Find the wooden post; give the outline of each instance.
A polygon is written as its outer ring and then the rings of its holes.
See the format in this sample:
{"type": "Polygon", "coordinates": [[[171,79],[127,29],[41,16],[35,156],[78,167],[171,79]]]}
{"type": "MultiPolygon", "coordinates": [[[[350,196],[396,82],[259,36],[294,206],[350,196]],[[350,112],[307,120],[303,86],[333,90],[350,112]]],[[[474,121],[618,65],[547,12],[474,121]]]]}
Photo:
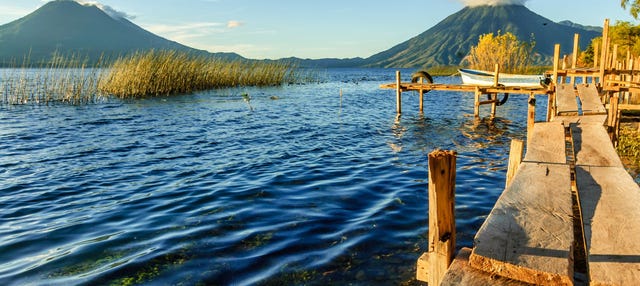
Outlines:
{"type": "Polygon", "coordinates": [[[474,117],[478,118],[479,117],[480,101],[480,97],[482,93],[479,88],[480,87],[476,87],[475,93],[474,96],[474,117]]]}
{"type": "MultiPolygon", "coordinates": [[[[574,33],[574,42],[572,56],[572,63],[571,68],[575,70],[576,68],[579,50],[579,41],[580,35],[576,33],[575,35],[574,33]]],[[[570,80],[571,85],[573,85],[575,82],[575,76],[572,76],[570,80]]]]}
{"type": "MultiPolygon", "coordinates": [[[[556,90],[558,74],[558,70],[560,51],[560,45],[557,43],[554,47],[554,65],[552,79],[553,84],[549,86],[554,90],[548,95],[547,115],[545,121],[550,122],[555,115],[555,107],[556,97],[555,99],[556,94],[555,90],[556,90]]],[[[535,97],[534,100],[535,102],[535,97]]]]}
{"type": "MultiPolygon", "coordinates": [[[[422,113],[423,113],[424,105],[424,90],[421,88],[420,87],[419,94],[419,112],[422,113]]],[[[421,85],[424,84],[424,78],[420,77],[420,83],[421,85]]]]}
{"type": "Polygon", "coordinates": [[[612,57],[611,68],[612,68],[616,69],[618,65],[617,66],[618,59],[617,61],[618,48],[618,44],[614,44],[613,48],[612,57]]]}
{"type": "Polygon", "coordinates": [[[400,114],[402,113],[402,98],[401,79],[401,74],[399,70],[397,71],[396,72],[396,85],[397,83],[396,90],[396,97],[397,109],[397,113],[400,114]]]}
{"type": "Polygon", "coordinates": [[[437,150],[432,152],[428,156],[429,178],[429,229],[428,233],[429,241],[429,258],[428,285],[440,285],[443,277],[454,258],[456,236],[455,223],[455,201],[456,151],[447,151],[437,150]]]}
{"type": "MultiPolygon", "coordinates": [[[[491,105],[491,112],[490,114],[491,118],[495,118],[497,107],[497,93],[493,93],[490,99],[494,101],[491,105]]],[[[499,76],[500,68],[499,64],[495,64],[494,75],[494,87],[498,87],[499,85],[499,76]]]]}
{"type": "Polygon", "coordinates": [[[497,87],[499,83],[499,76],[500,68],[499,64],[495,64],[494,72],[495,70],[494,77],[494,87],[497,87]]]}
{"type": "Polygon", "coordinates": [[[604,86],[604,77],[606,65],[608,49],[608,43],[609,23],[609,19],[605,19],[603,29],[602,40],[603,38],[601,51],[600,66],[599,77],[600,87],[603,88],[604,86]]]}
{"type": "MultiPolygon", "coordinates": [[[[594,59],[593,57],[594,65],[594,69],[597,68],[598,68],[598,61],[600,49],[599,44],[600,44],[599,42],[595,42],[594,53],[594,59]]],[[[592,82],[595,83],[595,80],[594,82],[592,78],[592,82]]]]}
{"type": "Polygon", "coordinates": [[[506,184],[505,189],[509,186],[513,177],[514,177],[523,158],[524,144],[522,140],[513,139],[511,142],[509,157],[508,168],[506,176],[506,184]]]}
{"type": "Polygon", "coordinates": [[[527,140],[530,140],[531,137],[533,132],[533,128],[535,123],[535,108],[536,102],[535,95],[534,93],[530,93],[528,104],[527,128],[527,140]]]}
{"type": "Polygon", "coordinates": [[[618,117],[619,103],[619,93],[614,93],[613,96],[610,101],[610,106],[609,115],[610,119],[609,124],[609,131],[613,133],[610,133],[612,141],[613,141],[614,137],[613,136],[614,133],[612,132],[614,129],[616,125],[618,120],[617,115],[618,117]]]}

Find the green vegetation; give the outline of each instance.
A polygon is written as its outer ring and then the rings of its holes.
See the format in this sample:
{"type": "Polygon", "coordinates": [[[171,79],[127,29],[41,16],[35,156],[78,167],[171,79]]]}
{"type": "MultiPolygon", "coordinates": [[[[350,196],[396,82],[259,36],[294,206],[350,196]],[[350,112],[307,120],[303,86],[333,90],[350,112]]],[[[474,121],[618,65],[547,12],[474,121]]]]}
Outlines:
{"type": "Polygon", "coordinates": [[[101,91],[114,95],[120,98],[131,98],[189,93],[196,91],[217,88],[241,86],[274,86],[295,81],[294,67],[290,64],[278,62],[269,63],[254,61],[225,61],[202,56],[195,56],[185,52],[169,51],[150,51],[143,53],[137,53],[130,56],[118,59],[111,67],[109,73],[99,86],[101,91]]]}
{"type": "Polygon", "coordinates": [[[640,131],[636,130],[629,127],[621,128],[619,136],[617,150],[619,155],[635,166],[635,169],[640,170],[640,131]]]}
{"type": "Polygon", "coordinates": [[[528,73],[532,62],[531,57],[535,46],[535,42],[532,38],[529,42],[523,42],[517,39],[515,35],[509,32],[502,34],[499,31],[495,37],[493,33],[481,35],[477,45],[472,47],[470,52],[466,60],[471,68],[482,70],[494,70],[495,64],[499,64],[501,72],[514,73],[528,73]]]}
{"type": "Polygon", "coordinates": [[[364,60],[361,66],[374,67],[401,68],[419,68],[431,72],[431,67],[439,66],[458,65],[469,53],[471,46],[477,44],[479,37],[484,34],[495,32],[499,29],[504,33],[508,32],[513,34],[519,39],[527,41],[534,33],[536,44],[534,51],[533,64],[552,65],[554,46],[557,42],[563,47],[572,47],[574,33],[580,34],[581,40],[587,43],[593,38],[599,36],[602,32],[569,23],[556,23],[531,11],[527,7],[519,5],[499,5],[497,6],[485,6],[467,7],[447,17],[439,23],[420,34],[387,50],[374,55],[364,60]]]}
{"type": "MultiPolygon", "coordinates": [[[[103,64],[102,60],[92,67],[87,64],[88,60],[77,56],[67,57],[55,55],[48,64],[31,69],[26,58],[19,69],[5,69],[0,78],[0,104],[50,104],[57,103],[80,104],[93,103],[113,96],[124,99],[189,93],[209,89],[242,86],[275,86],[309,79],[307,75],[297,73],[297,68],[292,64],[281,62],[268,62],[241,60],[230,60],[194,55],[186,52],[174,51],[151,51],[139,53],[117,59],[110,64],[103,64]]],[[[243,97],[251,109],[250,96],[243,97]]]]}
{"type": "Polygon", "coordinates": [[[625,10],[630,4],[630,12],[633,17],[637,19],[640,13],[640,0],[636,0],[632,1],[628,0],[621,0],[621,5],[625,10]]]}
{"type": "MultiPolygon", "coordinates": [[[[55,54],[50,62],[35,68],[30,67],[28,57],[23,60],[21,69],[3,69],[0,73],[0,103],[5,104],[49,104],[56,102],[71,104],[80,104],[93,103],[103,99],[103,95],[98,92],[98,85],[103,71],[95,66],[88,66],[86,58],[75,56],[65,57],[55,54]]],[[[98,62],[98,66],[102,63],[98,62]]]]}
{"type": "MultiPolygon", "coordinates": [[[[634,56],[640,55],[640,25],[633,25],[632,23],[624,21],[616,21],[616,23],[610,27],[609,35],[611,40],[611,46],[618,45],[618,53],[617,55],[618,59],[626,59],[628,52],[634,56]]],[[[579,59],[579,64],[582,66],[592,66],[594,62],[594,58],[595,54],[594,50],[597,45],[600,50],[602,46],[602,37],[595,37],[585,51],[580,54],[579,59]]]]}

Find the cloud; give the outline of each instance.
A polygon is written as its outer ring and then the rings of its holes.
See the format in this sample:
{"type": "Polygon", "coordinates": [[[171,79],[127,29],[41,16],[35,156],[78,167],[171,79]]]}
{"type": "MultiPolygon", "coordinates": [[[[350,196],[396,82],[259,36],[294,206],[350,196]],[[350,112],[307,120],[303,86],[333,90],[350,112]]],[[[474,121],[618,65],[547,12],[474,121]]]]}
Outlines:
{"type": "Polygon", "coordinates": [[[180,42],[187,45],[190,39],[206,37],[212,34],[220,33],[224,32],[224,23],[208,22],[192,22],[194,23],[170,24],[156,24],[142,25],[145,29],[169,39],[180,42]]]}
{"type": "Polygon", "coordinates": [[[525,4],[528,0],[458,0],[461,2],[466,6],[486,6],[486,5],[490,6],[511,5],[520,5],[524,6],[525,4]]]}
{"type": "Polygon", "coordinates": [[[244,22],[236,21],[231,20],[233,21],[228,21],[227,26],[227,28],[236,28],[244,25],[244,22]]]}
{"type": "Polygon", "coordinates": [[[135,16],[122,11],[119,11],[107,5],[102,4],[96,1],[80,0],[76,0],[77,3],[87,6],[95,6],[102,10],[103,11],[111,17],[115,19],[128,19],[130,20],[135,19],[135,16]]]}

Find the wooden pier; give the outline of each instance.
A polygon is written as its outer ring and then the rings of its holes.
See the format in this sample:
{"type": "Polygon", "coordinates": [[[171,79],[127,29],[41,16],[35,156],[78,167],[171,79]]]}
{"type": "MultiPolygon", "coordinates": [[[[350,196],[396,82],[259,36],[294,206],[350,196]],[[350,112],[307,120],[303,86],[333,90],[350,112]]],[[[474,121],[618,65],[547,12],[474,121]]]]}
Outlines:
{"type": "MultiPolygon", "coordinates": [[[[612,143],[616,141],[619,124],[619,105],[624,93],[640,91],[636,76],[640,74],[631,63],[630,69],[614,69],[608,46],[604,40],[599,68],[575,68],[575,56],[571,68],[560,67],[559,48],[557,44],[552,82],[549,88],[491,87],[416,83],[401,83],[399,71],[395,83],[380,86],[397,90],[397,112],[401,114],[401,96],[403,91],[419,91],[421,98],[428,91],[435,90],[471,92],[475,94],[474,115],[479,117],[479,105],[492,104],[491,116],[495,116],[497,99],[494,95],[501,93],[516,93],[529,94],[527,143],[518,140],[512,142],[505,189],[476,235],[473,248],[464,248],[455,256],[455,151],[435,151],[429,155],[429,250],[417,260],[417,280],[436,285],[640,285],[640,187],[625,170],[612,143]],[[535,122],[535,95],[544,95],[548,97],[547,117],[545,122],[535,122]],[[492,100],[481,101],[480,97],[489,94],[492,100]],[[582,78],[582,84],[576,84],[576,78],[582,78]]],[[[602,36],[607,39],[608,19],[602,36]]],[[[578,47],[574,44],[574,56],[578,47]]]]}

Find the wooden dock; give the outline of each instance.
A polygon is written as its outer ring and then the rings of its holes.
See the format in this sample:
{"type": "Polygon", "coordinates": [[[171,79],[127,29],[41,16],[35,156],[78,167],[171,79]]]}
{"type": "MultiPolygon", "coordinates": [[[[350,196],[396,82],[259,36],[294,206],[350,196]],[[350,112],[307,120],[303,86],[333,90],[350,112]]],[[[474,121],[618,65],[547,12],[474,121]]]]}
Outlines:
{"type": "MultiPolygon", "coordinates": [[[[595,86],[586,84],[577,86],[558,84],[556,112],[550,122],[536,122],[528,136],[526,156],[522,156],[523,147],[512,149],[506,187],[475,237],[473,249],[463,249],[450,263],[446,272],[433,267],[447,254],[424,253],[418,261],[418,280],[429,281],[434,273],[443,273],[440,280],[431,280],[434,284],[445,285],[634,285],[640,281],[640,188],[625,170],[611,142],[611,137],[606,126],[608,117],[595,86]]],[[[439,227],[450,224],[438,222],[438,214],[432,212],[432,208],[440,212],[445,203],[438,202],[443,196],[433,195],[430,184],[430,245],[439,243],[438,233],[443,232],[439,227]]],[[[430,182],[443,182],[431,174],[446,173],[433,168],[430,155],[430,182]]],[[[455,236],[448,225],[447,239],[455,236]]],[[[450,220],[448,213],[443,220],[450,220]]]]}
{"type": "MultiPolygon", "coordinates": [[[[637,91],[633,82],[619,84],[606,69],[558,69],[559,46],[556,46],[556,62],[550,88],[487,87],[414,83],[401,83],[397,73],[397,83],[380,86],[397,89],[399,113],[402,92],[416,90],[422,94],[431,90],[473,92],[476,99],[474,113],[478,117],[478,106],[491,103],[494,117],[497,98],[484,102],[479,99],[482,94],[521,93],[530,94],[526,151],[524,155],[524,142],[516,140],[512,142],[505,189],[476,235],[473,248],[464,248],[455,256],[455,218],[454,205],[455,183],[455,151],[435,151],[429,155],[429,249],[417,260],[417,279],[433,285],[640,285],[640,187],[625,170],[612,142],[616,140],[619,115],[618,107],[622,92],[637,91]],[[540,94],[548,96],[547,121],[535,122],[535,96],[540,94]],[[576,84],[576,77],[584,77],[581,84],[576,84]]],[[[602,55],[603,62],[607,57],[608,47],[604,45],[602,55]]],[[[608,29],[608,20],[605,24],[605,40],[608,29]]]]}
{"type": "Polygon", "coordinates": [[[424,109],[423,103],[425,94],[432,91],[470,92],[474,93],[474,116],[479,117],[480,105],[491,105],[491,117],[495,117],[497,108],[500,101],[498,97],[502,94],[508,96],[508,94],[526,94],[534,97],[536,95],[546,95],[552,92],[548,89],[543,87],[536,87],[488,86],[481,86],[458,84],[417,83],[409,82],[400,82],[401,75],[399,71],[396,74],[396,83],[381,84],[380,88],[387,89],[392,89],[396,90],[396,106],[398,114],[402,113],[402,92],[414,91],[419,93],[419,109],[422,113],[424,109]],[[482,99],[483,95],[491,98],[483,101],[482,99]]]}

